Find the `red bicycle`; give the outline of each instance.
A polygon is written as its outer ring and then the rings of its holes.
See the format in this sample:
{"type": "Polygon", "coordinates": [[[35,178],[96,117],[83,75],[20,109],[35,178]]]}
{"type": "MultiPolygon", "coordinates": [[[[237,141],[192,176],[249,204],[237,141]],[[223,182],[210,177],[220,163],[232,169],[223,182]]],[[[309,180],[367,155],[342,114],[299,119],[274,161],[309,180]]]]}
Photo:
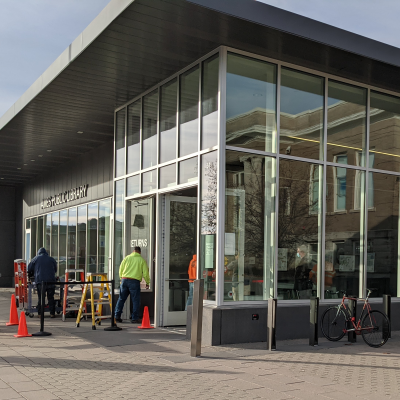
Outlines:
{"type": "Polygon", "coordinates": [[[324,336],[331,341],[338,341],[344,337],[347,332],[354,332],[358,335],[362,335],[364,342],[370,346],[375,348],[380,347],[386,343],[390,335],[390,322],[386,314],[377,310],[372,310],[369,301],[369,297],[373,290],[368,289],[368,296],[364,299],[358,299],[351,297],[347,297],[344,293],[341,305],[330,307],[323,313],[321,321],[321,329],[324,336]],[[349,308],[345,303],[346,300],[364,300],[364,305],[360,316],[357,322],[350,312],[349,308]]]}

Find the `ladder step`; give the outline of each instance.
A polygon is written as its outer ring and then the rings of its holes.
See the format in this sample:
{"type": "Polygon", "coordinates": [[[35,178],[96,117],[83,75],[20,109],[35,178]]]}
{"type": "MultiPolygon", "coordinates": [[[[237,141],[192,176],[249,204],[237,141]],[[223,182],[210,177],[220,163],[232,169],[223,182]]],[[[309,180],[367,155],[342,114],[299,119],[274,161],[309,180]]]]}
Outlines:
{"type": "MultiPolygon", "coordinates": [[[[102,302],[97,300],[94,300],[93,303],[95,303],[97,305],[103,305],[108,304],[109,306],[110,302],[111,301],[106,301],[102,302]]],[[[88,303],[91,303],[91,300],[87,300],[84,302],[88,303]]]]}

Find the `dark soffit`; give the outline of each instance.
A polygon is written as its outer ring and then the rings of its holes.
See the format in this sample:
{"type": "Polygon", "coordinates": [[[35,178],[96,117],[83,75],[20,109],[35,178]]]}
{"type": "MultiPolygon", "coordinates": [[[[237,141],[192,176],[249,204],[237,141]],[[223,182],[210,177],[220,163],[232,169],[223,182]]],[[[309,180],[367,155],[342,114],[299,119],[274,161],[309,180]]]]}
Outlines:
{"type": "Polygon", "coordinates": [[[400,92],[400,50],[396,48],[251,0],[140,0],[136,0],[103,28],[101,33],[46,86],[0,129],[0,170],[1,184],[19,185],[107,142],[111,143],[113,136],[114,109],[140,94],[220,45],[224,45],[288,62],[386,89],[400,92]]]}

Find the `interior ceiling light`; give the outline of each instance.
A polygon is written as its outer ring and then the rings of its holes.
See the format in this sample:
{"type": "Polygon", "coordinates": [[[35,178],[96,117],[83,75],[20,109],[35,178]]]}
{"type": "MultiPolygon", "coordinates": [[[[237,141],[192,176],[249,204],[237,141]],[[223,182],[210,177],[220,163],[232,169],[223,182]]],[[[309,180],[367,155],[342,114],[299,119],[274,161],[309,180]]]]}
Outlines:
{"type": "Polygon", "coordinates": [[[83,131],[77,131],[78,134],[83,134],[83,131]]]}
{"type": "Polygon", "coordinates": [[[38,157],[42,157],[42,155],[38,155],[38,157]]]}
{"type": "Polygon", "coordinates": [[[25,163],[24,166],[25,166],[29,165],[25,163]]]}
{"type": "Polygon", "coordinates": [[[53,150],[49,149],[48,148],[47,152],[51,152],[53,150]]]}
{"type": "Polygon", "coordinates": [[[36,160],[32,159],[29,161],[33,162],[36,160]]]}
{"type": "Polygon", "coordinates": [[[0,178],[2,180],[4,180],[4,178],[0,178]]]}
{"type": "Polygon", "coordinates": [[[18,166],[17,170],[21,170],[20,166],[19,168],[18,166]]]}

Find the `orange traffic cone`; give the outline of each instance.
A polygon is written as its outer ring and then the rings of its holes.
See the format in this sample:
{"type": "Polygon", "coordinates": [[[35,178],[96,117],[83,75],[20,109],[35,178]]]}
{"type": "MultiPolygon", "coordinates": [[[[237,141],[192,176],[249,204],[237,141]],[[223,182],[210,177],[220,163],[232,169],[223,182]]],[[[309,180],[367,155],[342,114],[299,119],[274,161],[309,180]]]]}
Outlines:
{"type": "Polygon", "coordinates": [[[29,334],[28,335],[28,331],[26,321],[25,313],[22,311],[20,315],[20,321],[17,335],[14,335],[14,337],[30,337],[33,335],[29,334]]]}
{"type": "Polygon", "coordinates": [[[150,322],[148,309],[147,305],[144,309],[144,312],[142,321],[142,325],[137,328],[141,329],[154,329],[154,327],[150,325],[150,322]]]}
{"type": "Polygon", "coordinates": [[[16,305],[15,296],[13,293],[11,297],[10,313],[9,322],[5,324],[8,326],[13,325],[17,325],[19,324],[18,319],[18,314],[16,305]]]}

